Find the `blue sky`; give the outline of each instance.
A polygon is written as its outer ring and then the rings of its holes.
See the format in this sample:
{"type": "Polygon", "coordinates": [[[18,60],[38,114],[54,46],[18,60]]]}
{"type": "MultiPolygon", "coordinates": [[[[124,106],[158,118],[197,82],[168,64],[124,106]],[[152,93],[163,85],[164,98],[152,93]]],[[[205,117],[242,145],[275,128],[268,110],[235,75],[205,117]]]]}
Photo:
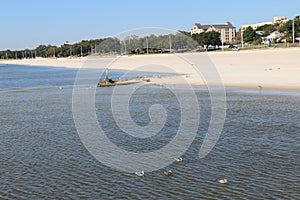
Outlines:
{"type": "Polygon", "coordinates": [[[24,1],[20,0],[4,0],[0,2],[0,13],[1,21],[0,28],[0,49],[15,49],[34,48],[40,44],[48,44],[61,45],[67,40],[72,43],[87,39],[101,38],[114,35],[129,29],[144,27],[159,27],[177,30],[190,30],[192,25],[196,22],[207,24],[222,23],[229,21],[238,28],[245,24],[268,21],[272,21],[273,16],[278,15],[285,15],[291,18],[300,14],[300,0],[255,0],[247,1],[233,0],[229,1],[217,0],[153,0],[149,1],[135,0],[128,0],[126,1],[118,0],[28,0],[24,1]]]}

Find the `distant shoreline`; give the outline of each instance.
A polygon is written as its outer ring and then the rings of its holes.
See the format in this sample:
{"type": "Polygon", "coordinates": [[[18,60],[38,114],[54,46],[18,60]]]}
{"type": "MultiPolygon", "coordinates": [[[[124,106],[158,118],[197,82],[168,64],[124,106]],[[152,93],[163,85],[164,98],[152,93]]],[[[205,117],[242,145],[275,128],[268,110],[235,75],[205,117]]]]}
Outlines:
{"type": "MultiPolygon", "coordinates": [[[[211,52],[204,53],[209,59],[213,63],[219,74],[225,87],[232,88],[266,89],[285,90],[300,90],[300,48],[291,48],[281,48],[237,51],[211,52]]],[[[108,69],[125,70],[165,73],[174,73],[174,70],[182,76],[151,78],[151,83],[162,85],[170,85],[174,86],[179,85],[188,84],[196,86],[201,86],[205,85],[205,81],[195,71],[192,67],[188,67],[187,63],[174,54],[153,54],[149,55],[144,55],[122,56],[113,64],[108,69]],[[160,67],[151,67],[137,68],[150,63],[161,65],[168,65],[173,67],[171,69],[160,67]]],[[[87,67],[92,69],[105,68],[105,66],[99,66],[97,60],[101,58],[96,57],[72,58],[45,58],[16,60],[0,60],[0,64],[10,64],[36,66],[61,67],[78,69],[82,67],[87,67]]],[[[193,53],[189,55],[198,57],[197,53],[193,53]]]]}

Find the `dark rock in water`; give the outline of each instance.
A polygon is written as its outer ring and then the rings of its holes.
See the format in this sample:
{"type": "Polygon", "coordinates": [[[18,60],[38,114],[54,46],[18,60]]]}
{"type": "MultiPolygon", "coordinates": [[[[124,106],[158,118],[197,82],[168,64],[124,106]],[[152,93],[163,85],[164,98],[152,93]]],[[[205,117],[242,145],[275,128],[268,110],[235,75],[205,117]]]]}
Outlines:
{"type": "Polygon", "coordinates": [[[167,170],[169,171],[165,171],[164,174],[165,176],[169,176],[173,175],[173,174],[172,170],[167,170]]]}

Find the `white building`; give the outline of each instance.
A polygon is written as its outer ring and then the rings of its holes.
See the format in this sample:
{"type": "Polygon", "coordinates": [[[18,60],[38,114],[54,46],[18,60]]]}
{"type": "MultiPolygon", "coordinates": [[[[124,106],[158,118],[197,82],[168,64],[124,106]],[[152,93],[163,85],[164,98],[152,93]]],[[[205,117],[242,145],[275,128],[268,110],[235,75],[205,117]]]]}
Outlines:
{"type": "Polygon", "coordinates": [[[280,23],[284,23],[288,21],[288,18],[285,16],[275,16],[274,15],[273,20],[272,22],[264,22],[252,24],[243,25],[242,27],[242,31],[245,31],[248,26],[249,28],[249,26],[253,28],[253,30],[256,30],[258,27],[266,25],[270,25],[280,23]]]}
{"type": "Polygon", "coordinates": [[[288,17],[286,16],[274,16],[273,21],[274,25],[276,23],[284,23],[288,21],[288,17]]]}
{"type": "Polygon", "coordinates": [[[252,27],[253,30],[256,30],[258,27],[266,25],[271,25],[274,23],[270,22],[260,22],[262,23],[251,24],[243,25],[242,27],[242,31],[245,31],[249,26],[252,27]]]}
{"type": "Polygon", "coordinates": [[[281,38],[281,37],[285,35],[277,31],[275,31],[273,32],[265,38],[269,41],[277,40],[281,38]]]}

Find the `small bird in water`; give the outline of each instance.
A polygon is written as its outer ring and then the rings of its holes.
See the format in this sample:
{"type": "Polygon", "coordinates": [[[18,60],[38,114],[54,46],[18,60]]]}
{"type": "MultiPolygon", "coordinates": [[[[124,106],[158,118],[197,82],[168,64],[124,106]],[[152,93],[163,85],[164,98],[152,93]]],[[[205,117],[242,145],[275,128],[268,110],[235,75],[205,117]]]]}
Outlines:
{"type": "Polygon", "coordinates": [[[60,87],[59,86],[59,90],[62,90],[64,88],[60,87]]]}
{"type": "Polygon", "coordinates": [[[221,184],[226,184],[228,182],[227,179],[218,179],[217,181],[221,184]]]}
{"type": "Polygon", "coordinates": [[[177,161],[175,162],[179,162],[178,163],[183,161],[182,157],[177,158],[175,160],[177,161]]]}
{"type": "Polygon", "coordinates": [[[144,171],[139,171],[141,172],[135,172],[135,174],[139,177],[145,176],[143,175],[145,174],[144,171]]]}
{"type": "Polygon", "coordinates": [[[173,174],[172,170],[167,170],[169,171],[165,171],[164,174],[165,176],[169,176],[173,175],[173,174]]]}

